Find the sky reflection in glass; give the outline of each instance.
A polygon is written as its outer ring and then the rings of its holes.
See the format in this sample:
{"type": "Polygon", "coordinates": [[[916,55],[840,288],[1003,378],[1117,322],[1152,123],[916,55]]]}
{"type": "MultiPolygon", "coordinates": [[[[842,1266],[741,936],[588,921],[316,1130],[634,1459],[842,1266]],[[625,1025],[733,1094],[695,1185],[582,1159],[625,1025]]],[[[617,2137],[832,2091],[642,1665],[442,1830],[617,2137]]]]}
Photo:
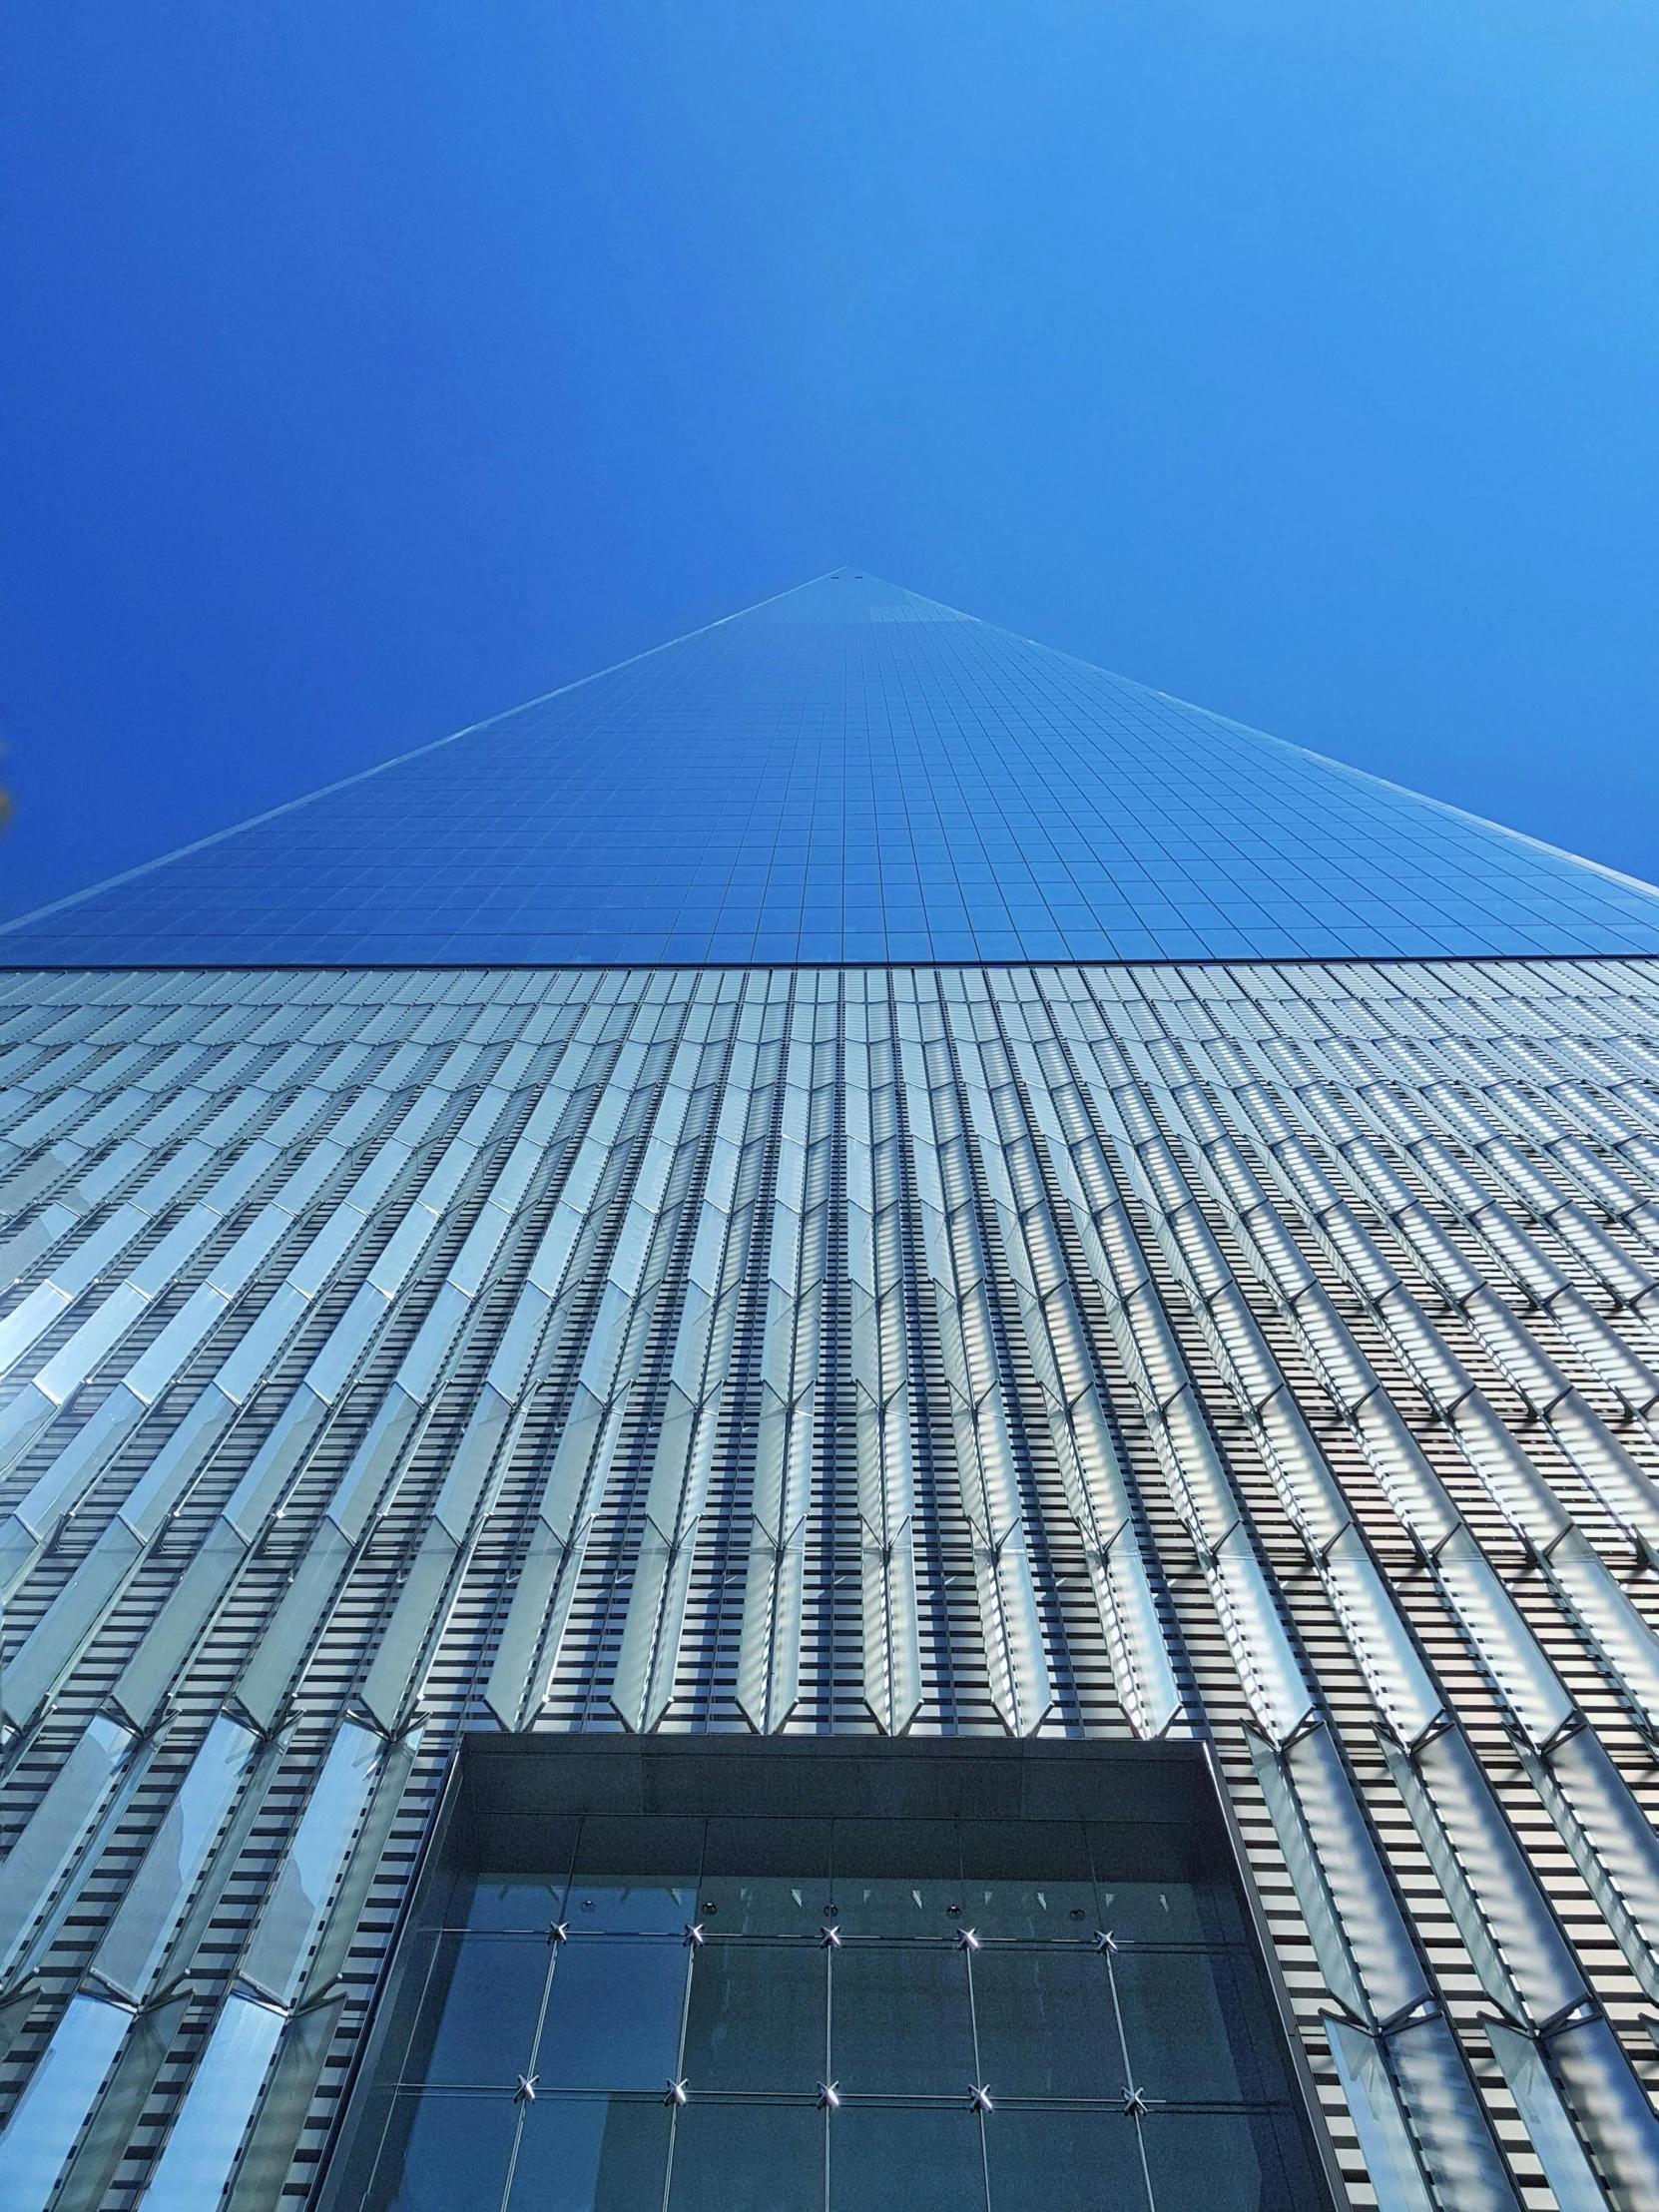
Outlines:
{"type": "Polygon", "coordinates": [[[1659,952],[1659,893],[869,578],[846,570],[0,930],[0,965],[113,965],[958,961],[1621,954],[1659,952]]]}

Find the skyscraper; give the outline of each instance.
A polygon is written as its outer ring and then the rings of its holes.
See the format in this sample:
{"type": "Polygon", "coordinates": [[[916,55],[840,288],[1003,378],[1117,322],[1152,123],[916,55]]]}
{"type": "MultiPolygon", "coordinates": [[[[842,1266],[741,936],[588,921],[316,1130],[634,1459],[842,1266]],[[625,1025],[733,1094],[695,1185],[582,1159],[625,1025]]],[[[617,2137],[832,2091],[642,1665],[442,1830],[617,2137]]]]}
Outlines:
{"type": "Polygon", "coordinates": [[[1353,2202],[1402,2212],[1659,2205],[1659,892],[846,570],[0,929],[2,1790],[0,2202],[12,2207],[664,2208],[1083,2207],[1269,2212],[1353,2202]]]}

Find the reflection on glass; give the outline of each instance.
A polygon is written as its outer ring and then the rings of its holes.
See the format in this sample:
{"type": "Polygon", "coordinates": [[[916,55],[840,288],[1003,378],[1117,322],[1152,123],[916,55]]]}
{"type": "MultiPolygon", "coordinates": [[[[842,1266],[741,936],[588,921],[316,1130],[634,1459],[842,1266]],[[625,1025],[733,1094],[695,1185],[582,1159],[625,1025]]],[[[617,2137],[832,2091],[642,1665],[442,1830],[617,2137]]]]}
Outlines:
{"type": "Polygon", "coordinates": [[[494,1879],[482,1875],[477,1878],[466,1911],[466,1924],[474,1930],[535,1932],[544,1936],[550,1924],[559,1919],[563,1896],[563,1885],[532,1883],[509,1877],[494,1879]]]}
{"type": "Polygon", "coordinates": [[[598,1884],[577,1878],[567,1894],[564,1917],[574,1934],[680,1934],[696,1914],[697,1890],[694,1876],[657,1882],[649,1881],[632,1884],[598,1884]]]}
{"type": "Polygon", "coordinates": [[[830,2137],[830,2201],[831,2212],[985,2212],[986,2195],[979,2119],[964,2104],[958,2108],[844,2107],[833,2116],[830,2137]]]}
{"type": "Polygon", "coordinates": [[[660,2101],[575,2097],[538,2100],[526,2107],[507,2212],[654,2212],[661,2201],[669,2138],[669,2113],[660,2101]]]}
{"type": "Polygon", "coordinates": [[[711,1936],[816,1936],[826,1919],[831,1891],[826,1875],[807,1878],[771,1878],[705,1877],[699,1896],[698,1917],[711,1936]]]}
{"type": "Polygon", "coordinates": [[[391,2119],[376,2170],[372,2199],[385,2212],[499,2212],[516,2128],[517,2110],[508,2095],[404,2095],[393,2100],[391,2119]]]}
{"type": "Polygon", "coordinates": [[[662,1940],[576,1936],[556,1947],[556,1966],[534,2067],[546,2087],[660,2091],[676,2067],[689,1951],[680,1944],[662,1940]]]}
{"type": "Polygon", "coordinates": [[[682,2068],[695,2090],[773,2090],[812,2094],[825,2077],[829,1952],[815,1943],[749,1942],[711,1937],[696,1954],[682,2068]]]}
{"type": "Polygon", "coordinates": [[[430,2044],[417,2043],[409,2073],[434,2085],[513,2085],[518,2073],[528,2067],[550,1962],[550,1948],[545,1938],[447,1934],[438,1938],[428,1990],[430,2044]]]}
{"type": "Polygon", "coordinates": [[[1298,2201],[1286,2185],[1268,2128],[1241,2114],[1160,2114],[1153,2112],[1143,2124],[1143,2137],[1157,2212],[1280,2212],[1298,2201]],[[1268,2153],[1268,2173],[1259,2153],[1268,2153]]]}
{"type": "Polygon", "coordinates": [[[986,2118],[984,2136],[992,2212],[1148,2212],[1147,2190],[1135,2123],[1122,2112],[1009,2110],[1002,2107],[986,2118]]]}
{"type": "Polygon", "coordinates": [[[954,1946],[856,1946],[849,1943],[833,1955],[831,2011],[831,2066],[843,2090],[887,2094],[951,2094],[965,2097],[973,2082],[973,2047],[965,1952],[954,1946]]]}
{"type": "Polygon", "coordinates": [[[1210,1886],[1197,1887],[1183,1884],[1103,1883],[1098,1892],[1099,1924],[1119,1936],[1142,1942],[1171,1942],[1182,1943],[1235,1938],[1232,1920],[1224,1927],[1217,1926],[1219,1893],[1210,1886]]]}
{"type": "Polygon", "coordinates": [[[1033,1884],[1008,1881],[969,1881],[962,1886],[959,1920],[982,1936],[1058,1941],[1089,1936],[1098,1919],[1096,1894],[1092,1883],[1033,1884]]]}
{"type": "Polygon", "coordinates": [[[996,2097],[1112,2098],[1124,2088],[1124,2069],[1104,1957],[1097,1951],[1083,1949],[982,1949],[973,1959],[973,1984],[981,2074],[996,2097]]]}
{"type": "MultiPolygon", "coordinates": [[[[518,1873],[475,1881],[469,1909],[483,1927],[425,1931],[410,1947],[422,1993],[407,2067],[367,2202],[377,2212],[1315,2212],[1322,2204],[1257,1958],[1223,1886],[1081,1883],[1071,1878],[1090,1851],[1054,1831],[1044,1846],[1066,1881],[1031,1880],[998,1822],[963,1823],[961,1856],[979,1871],[960,1882],[942,1868],[956,1850],[950,1823],[876,1822],[843,1853],[838,1822],[820,1877],[709,1872],[699,1881],[597,1875],[568,1889],[518,1873]],[[1123,2108],[1129,2086],[1150,2101],[1140,2122],[1123,2108]],[[908,1850],[929,1870],[909,1879],[893,1862],[908,1850]],[[1115,1948],[1095,1943],[1099,1926],[1115,1928],[1115,1948]]],[[[813,1859],[798,1833],[776,1822],[763,1841],[771,1870],[813,1859]]],[[[741,1868],[735,1837],[724,1837],[721,1864],[741,1868]]],[[[656,1864],[683,1863],[678,1837],[656,1864]]]]}
{"type": "Polygon", "coordinates": [[[676,2115],[669,2212],[823,2212],[825,2116],[811,2106],[739,2104],[698,2106],[694,2103],[676,2115]]]}
{"type": "Polygon", "coordinates": [[[1113,1963],[1131,2068],[1147,2096],[1166,2099],[1229,2100],[1261,2093],[1254,2044],[1265,2025],[1239,1985],[1225,1953],[1124,1949],[1117,1951],[1113,1963]]]}
{"type": "Polygon", "coordinates": [[[944,1937],[963,1922],[960,1884],[954,1880],[923,1880],[837,1877],[835,1885],[838,1924],[845,1935],[944,1937]]]}

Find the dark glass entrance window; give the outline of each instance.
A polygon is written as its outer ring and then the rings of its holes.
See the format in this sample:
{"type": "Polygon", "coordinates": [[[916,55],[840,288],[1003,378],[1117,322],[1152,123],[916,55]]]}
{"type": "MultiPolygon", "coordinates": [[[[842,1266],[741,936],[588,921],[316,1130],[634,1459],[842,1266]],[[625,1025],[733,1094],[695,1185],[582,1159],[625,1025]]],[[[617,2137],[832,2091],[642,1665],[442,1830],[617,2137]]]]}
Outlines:
{"type": "Polygon", "coordinates": [[[449,1883],[434,1921],[412,1940],[402,2003],[410,2024],[389,2080],[364,2200],[372,2212],[1311,2212],[1323,2203],[1261,1961],[1234,1883],[1188,1863],[1181,1879],[1145,1881],[1145,1838],[1088,1821],[607,1820],[564,1824],[560,1865],[469,1868],[449,1883]]]}

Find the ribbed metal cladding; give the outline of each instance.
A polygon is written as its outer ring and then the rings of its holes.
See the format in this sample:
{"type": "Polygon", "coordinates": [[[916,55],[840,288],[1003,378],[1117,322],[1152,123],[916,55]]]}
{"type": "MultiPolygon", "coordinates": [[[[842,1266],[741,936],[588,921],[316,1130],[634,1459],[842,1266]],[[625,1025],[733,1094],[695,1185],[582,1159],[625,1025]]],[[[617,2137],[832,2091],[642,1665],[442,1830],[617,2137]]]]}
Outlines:
{"type": "Polygon", "coordinates": [[[1392,2209],[1659,2204],[1659,962],[1525,962],[1016,968],[109,972],[14,975],[0,992],[0,1584],[4,1598],[0,2203],[13,2208],[299,2204],[317,2176],[403,1893],[461,1727],[1214,1736],[1353,2200],[1392,2209]]]}

